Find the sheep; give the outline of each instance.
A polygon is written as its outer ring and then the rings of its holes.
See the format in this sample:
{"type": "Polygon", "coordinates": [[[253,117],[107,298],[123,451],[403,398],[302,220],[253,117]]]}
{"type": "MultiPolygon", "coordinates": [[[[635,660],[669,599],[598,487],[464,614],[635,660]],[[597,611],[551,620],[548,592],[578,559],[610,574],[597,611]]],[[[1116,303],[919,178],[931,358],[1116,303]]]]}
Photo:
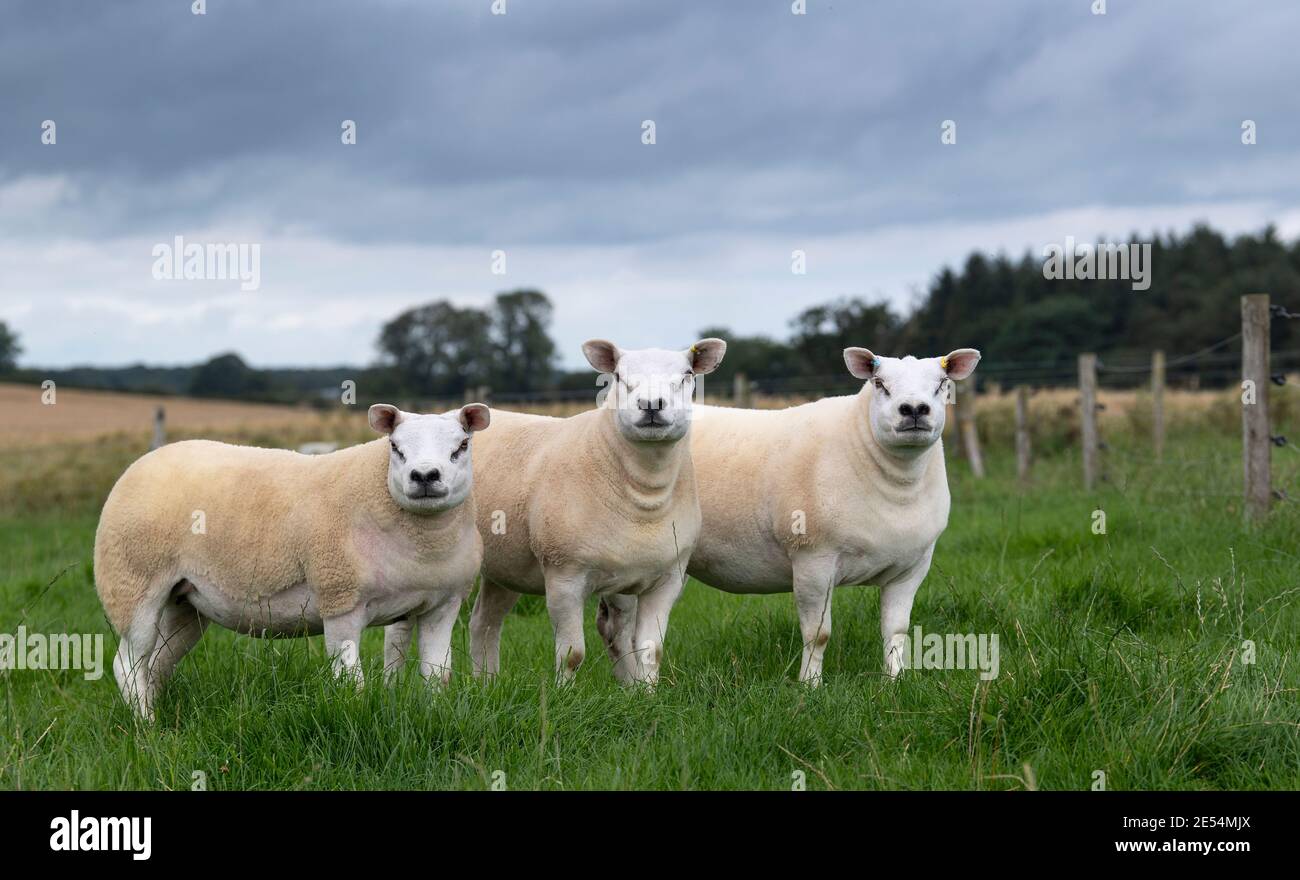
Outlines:
{"type": "Polygon", "coordinates": [[[590,340],[582,347],[587,360],[611,385],[603,391],[597,408],[566,419],[496,411],[493,431],[478,443],[474,476],[478,520],[485,547],[482,579],[470,622],[470,650],[474,676],[498,674],[501,622],[522,593],[544,595],[555,636],[555,668],[558,682],[569,684],[584,659],[583,608],[588,595],[639,597],[640,615],[620,618],[606,602],[599,626],[620,683],[656,684],[669,614],[683,587],[686,565],[698,537],[701,519],[688,438],[695,378],[713,371],[724,357],[726,342],[710,337],[683,351],[652,349],[625,352],[606,340],[590,340]]]}
{"type": "MultiPolygon", "coordinates": [[[[113,670],[126,703],[142,718],[152,718],[156,697],[182,657],[197,643],[209,621],[245,634],[267,636],[323,634],[335,675],[363,680],[357,648],[364,627],[404,621],[409,644],[411,622],[418,624],[421,671],[434,685],[449,680],[451,629],[480,567],[483,546],[475,525],[470,438],[490,424],[489,408],[477,403],[443,415],[419,415],[378,403],[368,410],[369,425],[387,437],[321,456],[195,440],[165,445],[134,462],[117,481],[103,508],[94,543],[94,580],[105,613],[121,639],[113,670]]],[[[405,656],[395,639],[384,666],[391,673],[405,656]]]]}
{"type": "MultiPolygon", "coordinates": [[[[969,377],[981,357],[976,349],[959,349],[941,358],[879,358],[865,348],[850,347],[842,354],[851,375],[866,382],[857,395],[833,397],[783,410],[755,410],[697,406],[691,440],[704,526],[688,567],[688,574],[721,590],[734,593],[793,592],[803,641],[800,680],[816,687],[821,682],[823,654],[831,632],[831,592],[838,585],[875,584],[881,588],[881,626],[886,670],[892,679],[902,672],[907,629],[914,596],[929,569],[934,548],[948,521],[950,499],[941,440],[950,381],[969,377]]],[[[638,614],[634,601],[617,598],[622,614],[638,614]]]]}

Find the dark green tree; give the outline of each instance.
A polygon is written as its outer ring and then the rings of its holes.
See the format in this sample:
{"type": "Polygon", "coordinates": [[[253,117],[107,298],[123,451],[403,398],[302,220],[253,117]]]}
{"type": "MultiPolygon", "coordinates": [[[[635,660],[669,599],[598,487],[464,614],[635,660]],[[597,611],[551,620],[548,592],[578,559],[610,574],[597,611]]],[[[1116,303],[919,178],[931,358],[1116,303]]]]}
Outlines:
{"type": "Polygon", "coordinates": [[[899,339],[902,322],[886,303],[870,304],[858,298],[840,300],[806,309],[791,321],[792,333],[791,346],[799,357],[805,372],[811,375],[832,375],[844,372],[843,349],[853,346],[867,347],[883,355],[892,354],[899,339]]]}
{"type": "Polygon", "coordinates": [[[269,383],[265,374],[251,368],[236,353],[226,353],[214,357],[198,367],[192,379],[189,391],[191,395],[201,397],[239,398],[263,394],[269,390],[269,383]]]}
{"type": "Polygon", "coordinates": [[[497,294],[490,313],[492,338],[495,350],[491,381],[494,388],[504,391],[533,391],[549,386],[553,377],[556,347],[549,333],[553,312],[551,301],[541,291],[521,289],[497,294]]]}
{"type": "Polygon", "coordinates": [[[706,327],[699,331],[698,338],[721,338],[727,342],[726,355],[718,368],[704,379],[707,387],[730,389],[735,374],[743,372],[751,380],[783,379],[800,374],[801,357],[786,343],[763,336],[742,336],[734,334],[726,327],[706,327]]]}
{"type": "Polygon", "coordinates": [[[463,394],[465,389],[489,381],[492,369],[491,318],[486,312],[472,308],[459,308],[446,301],[438,301],[402,312],[382,327],[378,341],[382,360],[396,371],[411,394],[453,396],[463,394]]]}
{"type": "Polygon", "coordinates": [[[17,335],[4,322],[0,321],[0,372],[7,372],[15,369],[18,355],[24,351],[19,344],[17,335]]]}

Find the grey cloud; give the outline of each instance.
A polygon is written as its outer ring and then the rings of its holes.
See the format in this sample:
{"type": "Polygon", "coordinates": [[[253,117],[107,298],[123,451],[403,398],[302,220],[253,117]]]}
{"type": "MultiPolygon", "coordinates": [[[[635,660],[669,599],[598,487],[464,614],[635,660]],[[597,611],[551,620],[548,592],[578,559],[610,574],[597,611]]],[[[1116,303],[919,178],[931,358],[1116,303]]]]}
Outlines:
{"type": "Polygon", "coordinates": [[[483,226],[532,242],[627,241],[697,229],[782,227],[815,233],[851,226],[1052,209],[1080,196],[1123,202],[1183,195],[1192,162],[1211,169],[1239,156],[1235,127],[1248,113],[1260,116],[1268,134],[1258,151],[1291,150],[1299,124],[1281,82],[1295,82],[1300,66],[1280,35],[1300,23],[1300,13],[1285,4],[1174,6],[1113,4],[1108,16],[1091,16],[1085,4],[925,2],[898,4],[811,4],[808,16],[791,16],[787,4],[510,2],[508,16],[491,17],[487,2],[415,3],[222,2],[200,19],[175,3],[94,4],[47,0],[18,4],[0,42],[0,68],[13,106],[0,125],[3,180],[39,173],[70,175],[86,201],[69,206],[86,228],[137,229],[148,223],[239,215],[253,202],[272,224],[300,225],[349,239],[465,240],[484,235],[483,226]],[[760,200],[736,194],[734,184],[759,175],[801,181],[801,188],[771,187],[760,200]],[[39,146],[36,126],[47,117],[61,125],[57,152],[39,146]],[[949,117],[959,122],[958,148],[939,145],[938,124],[949,117]],[[344,117],[359,122],[359,146],[344,149],[337,138],[344,117]],[[638,142],[641,118],[655,118],[660,142],[652,149],[638,142]]]}
{"type": "MultiPolygon", "coordinates": [[[[1107,16],[1091,16],[1088,2],[929,0],[889,3],[810,0],[807,16],[791,16],[788,2],[509,0],[507,16],[491,16],[489,0],[341,2],[219,0],[196,18],[185,3],[26,0],[6,4],[0,35],[0,234],[17,241],[151,239],[215,229],[236,240],[302,236],[366,247],[405,245],[478,249],[648,247],[697,238],[743,244],[860,235],[893,226],[1007,221],[1090,205],[1127,208],[1207,199],[1297,201],[1300,178],[1275,171],[1296,167],[1300,124],[1294,97],[1300,62],[1289,38],[1300,30],[1300,6],[1281,0],[1243,4],[1110,3],[1107,16]],[[39,144],[39,123],[48,117],[60,125],[57,148],[39,144]],[[1246,117],[1259,123],[1259,145],[1243,148],[1238,127],[1246,117]],[[938,128],[945,118],[958,121],[958,145],[942,146],[938,128]],[[341,120],[358,121],[358,146],[339,144],[341,120]],[[640,144],[640,122],[649,117],[659,126],[656,146],[640,144]]],[[[866,277],[858,290],[809,290],[808,297],[874,290],[866,277]]]]}

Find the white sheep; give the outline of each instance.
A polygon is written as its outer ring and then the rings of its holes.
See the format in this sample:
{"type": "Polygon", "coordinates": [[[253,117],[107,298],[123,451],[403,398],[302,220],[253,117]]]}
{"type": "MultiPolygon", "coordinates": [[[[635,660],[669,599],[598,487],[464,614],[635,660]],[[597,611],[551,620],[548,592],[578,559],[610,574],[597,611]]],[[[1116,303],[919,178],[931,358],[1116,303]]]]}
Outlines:
{"type": "MultiPolygon", "coordinates": [[[[836,586],[870,584],[881,587],[881,625],[886,669],[892,678],[902,671],[906,633],[914,596],[930,567],[933,550],[948,521],[950,499],[941,440],[946,414],[946,395],[951,381],[969,377],[981,357],[975,349],[959,349],[942,358],[878,358],[866,348],[847,348],[843,355],[851,375],[867,381],[858,395],[833,397],[780,411],[697,406],[691,435],[704,526],[688,567],[688,574],[723,591],[738,593],[793,592],[804,645],[799,679],[814,685],[820,683],[824,650],[831,633],[831,593],[836,586]]],[[[635,599],[614,598],[622,615],[637,615],[635,599]]]]}
{"type": "Polygon", "coordinates": [[[475,675],[498,672],[501,622],[521,593],[544,595],[555,634],[555,665],[560,682],[570,681],[584,658],[583,605],[589,595],[639,597],[639,615],[621,617],[606,604],[599,624],[620,681],[656,683],[669,613],[682,589],[686,565],[697,539],[701,521],[688,435],[695,378],[715,369],[727,348],[722,339],[704,339],[685,351],[658,350],[622,351],[606,340],[589,341],[582,347],[589,362],[611,382],[598,408],[566,419],[495,411],[493,430],[480,441],[475,460],[475,498],[484,547],[483,578],[470,622],[471,658],[475,675]]]}
{"type": "MultiPolygon", "coordinates": [[[[445,681],[450,673],[450,637],[459,609],[476,576],[482,553],[472,498],[471,435],[489,425],[489,409],[478,403],[444,415],[417,415],[380,403],[369,409],[370,426],[389,437],[320,456],[195,440],[165,445],[134,462],[117,482],[105,503],[96,535],[94,558],[95,585],[108,617],[121,638],[113,669],[125,699],[139,715],[152,718],[154,699],[180,659],[196,644],[209,620],[241,633],[269,636],[323,634],[336,674],[362,677],[357,647],[364,627],[412,619],[418,624],[422,673],[445,681]]],[[[404,657],[404,646],[395,644],[384,660],[390,670],[404,657]]]]}

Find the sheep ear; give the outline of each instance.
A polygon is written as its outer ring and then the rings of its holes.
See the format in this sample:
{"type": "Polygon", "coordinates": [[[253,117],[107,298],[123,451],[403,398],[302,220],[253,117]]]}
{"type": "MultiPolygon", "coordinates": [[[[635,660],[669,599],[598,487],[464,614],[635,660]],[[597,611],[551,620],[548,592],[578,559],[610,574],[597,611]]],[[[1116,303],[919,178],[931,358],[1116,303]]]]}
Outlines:
{"type": "Polygon", "coordinates": [[[402,413],[397,407],[386,404],[375,404],[370,407],[368,413],[368,420],[371,427],[377,432],[383,434],[390,434],[402,420],[402,413]]]}
{"type": "Polygon", "coordinates": [[[879,359],[869,350],[861,347],[849,347],[844,350],[843,355],[848,371],[856,378],[863,380],[869,380],[874,374],[879,359]]]}
{"type": "Polygon", "coordinates": [[[459,412],[459,421],[464,430],[471,433],[486,429],[490,423],[490,410],[486,405],[479,403],[472,403],[461,408],[459,412]]]}
{"type": "Polygon", "coordinates": [[[705,375],[715,370],[722,360],[726,352],[727,344],[724,340],[716,338],[708,338],[697,341],[686,353],[692,364],[692,372],[698,375],[705,375]]]}
{"type": "Polygon", "coordinates": [[[607,340],[599,339],[592,339],[583,344],[583,352],[591,366],[601,373],[612,373],[616,371],[621,352],[615,344],[607,340]]]}
{"type": "Polygon", "coordinates": [[[948,377],[956,380],[966,379],[974,370],[981,358],[981,353],[974,349],[967,348],[955,350],[939,360],[948,377]]]}

